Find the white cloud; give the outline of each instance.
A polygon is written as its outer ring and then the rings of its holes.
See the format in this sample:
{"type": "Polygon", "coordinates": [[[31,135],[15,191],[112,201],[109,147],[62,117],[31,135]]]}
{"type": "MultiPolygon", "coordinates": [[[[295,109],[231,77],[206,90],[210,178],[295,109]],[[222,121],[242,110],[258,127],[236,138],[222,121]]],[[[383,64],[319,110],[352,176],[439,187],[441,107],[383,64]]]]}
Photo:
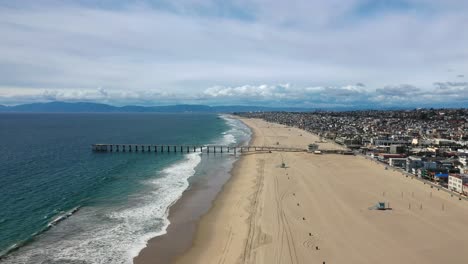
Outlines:
{"type": "Polygon", "coordinates": [[[416,95],[421,93],[421,89],[411,85],[405,84],[401,84],[403,85],[391,86],[386,86],[382,88],[376,89],[376,93],[386,96],[405,97],[413,95],[416,95]]]}
{"type": "MultiPolygon", "coordinates": [[[[452,82],[468,71],[468,31],[464,30],[464,25],[468,24],[468,5],[461,1],[410,0],[410,4],[421,8],[411,10],[384,12],[376,16],[357,16],[354,12],[363,0],[338,1],[314,1],[298,0],[290,2],[258,0],[251,1],[233,0],[222,5],[217,1],[186,0],[182,1],[163,1],[158,9],[148,4],[122,4],[117,8],[110,8],[116,1],[102,1],[103,6],[70,4],[70,1],[27,5],[15,4],[11,7],[0,4],[0,75],[0,103],[8,103],[7,98],[27,98],[33,101],[47,98],[61,100],[100,100],[104,102],[130,102],[159,103],[162,99],[175,101],[215,99],[236,100],[299,100],[340,101],[352,102],[372,100],[377,96],[385,96],[404,82],[425,92],[433,90],[433,82],[452,82]],[[290,83],[295,85],[272,85],[277,83],[290,83]],[[365,85],[347,85],[351,83],[365,83],[365,85]],[[375,92],[376,87],[384,90],[375,92]]],[[[452,88],[453,93],[466,92],[464,87],[452,88]]]]}
{"type": "Polygon", "coordinates": [[[217,86],[206,89],[203,94],[214,99],[219,97],[224,98],[234,97],[232,98],[246,98],[267,99],[271,100],[278,99],[286,99],[293,94],[289,84],[283,85],[247,85],[235,87],[227,87],[217,86]]]}

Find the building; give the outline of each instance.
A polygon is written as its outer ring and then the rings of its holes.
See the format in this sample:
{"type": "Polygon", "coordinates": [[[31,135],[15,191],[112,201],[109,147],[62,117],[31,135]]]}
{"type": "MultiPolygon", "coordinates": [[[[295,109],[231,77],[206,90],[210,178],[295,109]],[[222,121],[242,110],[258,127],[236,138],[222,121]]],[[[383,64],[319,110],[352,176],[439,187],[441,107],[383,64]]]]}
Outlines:
{"type": "Polygon", "coordinates": [[[426,161],[424,162],[423,163],[423,168],[426,169],[436,169],[437,167],[437,163],[435,162],[430,161],[426,161]]]}
{"type": "Polygon", "coordinates": [[[447,182],[449,175],[450,174],[446,173],[438,172],[439,173],[435,173],[433,179],[434,180],[437,182],[447,182]]]}
{"type": "Polygon", "coordinates": [[[398,154],[405,153],[406,151],[406,146],[400,145],[391,145],[390,148],[390,153],[393,154],[398,154]]]}
{"type": "Polygon", "coordinates": [[[458,159],[461,164],[466,167],[468,164],[468,156],[459,156],[459,157],[458,159]]]}
{"type": "Polygon", "coordinates": [[[413,170],[423,167],[423,162],[421,158],[419,157],[412,156],[408,157],[406,165],[406,171],[411,172],[409,173],[413,172],[413,170]]]}
{"type": "Polygon", "coordinates": [[[389,160],[387,159],[394,158],[404,158],[407,156],[403,154],[393,154],[383,153],[379,153],[377,157],[377,159],[381,160],[382,161],[389,160]]]}
{"type": "Polygon", "coordinates": [[[411,142],[411,140],[407,140],[389,139],[384,139],[372,138],[371,141],[372,144],[377,146],[380,145],[390,146],[391,145],[409,145],[411,142]]]}
{"type": "Polygon", "coordinates": [[[406,168],[407,164],[407,159],[405,158],[389,158],[389,165],[392,166],[402,168],[406,168]]]}
{"type": "Polygon", "coordinates": [[[447,139],[435,138],[434,140],[434,144],[437,145],[442,146],[455,145],[456,143],[455,141],[447,139]]]}
{"type": "Polygon", "coordinates": [[[433,178],[434,172],[429,171],[426,169],[420,169],[420,174],[418,171],[418,177],[424,178],[425,179],[432,180],[433,178]]]}
{"type": "Polygon", "coordinates": [[[468,185],[468,175],[464,174],[450,174],[448,178],[448,188],[453,191],[460,193],[464,193],[464,191],[466,192],[467,190],[464,190],[464,187],[467,183],[468,185]]]}

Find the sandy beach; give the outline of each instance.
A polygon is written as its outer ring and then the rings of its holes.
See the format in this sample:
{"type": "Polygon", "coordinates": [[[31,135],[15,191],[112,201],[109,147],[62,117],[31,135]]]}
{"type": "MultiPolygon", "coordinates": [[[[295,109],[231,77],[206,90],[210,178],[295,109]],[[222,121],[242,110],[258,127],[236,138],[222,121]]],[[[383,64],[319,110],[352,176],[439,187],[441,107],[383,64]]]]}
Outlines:
{"type": "MultiPolygon", "coordinates": [[[[305,153],[263,153],[245,155],[237,165],[233,175],[207,214],[203,216],[198,226],[192,247],[176,259],[177,263],[466,263],[467,258],[463,251],[468,245],[468,230],[466,226],[468,219],[468,204],[429,186],[391,170],[384,170],[383,166],[357,156],[329,155],[317,155],[305,153]],[[388,203],[393,210],[381,211],[368,209],[380,201],[388,203]],[[288,168],[280,168],[283,160],[288,168]]],[[[269,145],[273,144],[303,146],[317,140],[315,136],[300,130],[258,120],[243,120],[255,133],[252,144],[259,145],[269,145]]],[[[330,143],[322,143],[320,148],[335,148],[340,147],[330,143]]]]}

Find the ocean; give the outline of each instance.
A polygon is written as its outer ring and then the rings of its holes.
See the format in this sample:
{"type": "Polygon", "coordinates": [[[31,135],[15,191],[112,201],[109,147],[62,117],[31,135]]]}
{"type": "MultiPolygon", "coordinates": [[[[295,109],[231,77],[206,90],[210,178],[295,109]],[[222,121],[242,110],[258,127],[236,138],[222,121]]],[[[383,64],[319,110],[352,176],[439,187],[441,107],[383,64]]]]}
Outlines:
{"type": "Polygon", "coordinates": [[[250,138],[250,130],[238,120],[212,114],[150,114],[146,113],[90,114],[11,114],[0,114],[0,247],[1,263],[130,263],[150,238],[164,234],[169,223],[168,208],[178,200],[191,183],[208,176],[207,171],[220,166],[230,166],[238,158],[230,154],[182,153],[121,153],[98,153],[90,151],[92,143],[156,144],[194,144],[199,145],[212,144],[235,145],[246,144],[250,138]],[[55,218],[69,214],[68,218],[48,228],[55,218]]]}

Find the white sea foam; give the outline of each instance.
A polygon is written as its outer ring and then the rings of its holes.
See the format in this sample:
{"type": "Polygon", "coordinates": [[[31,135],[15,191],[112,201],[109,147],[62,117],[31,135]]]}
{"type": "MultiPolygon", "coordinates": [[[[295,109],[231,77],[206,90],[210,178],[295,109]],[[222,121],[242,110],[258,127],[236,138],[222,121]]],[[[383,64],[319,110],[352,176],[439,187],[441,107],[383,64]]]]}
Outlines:
{"type": "Polygon", "coordinates": [[[231,145],[237,143],[237,141],[233,134],[225,134],[223,138],[224,139],[222,143],[225,145],[231,145]]]}
{"type": "Polygon", "coordinates": [[[226,115],[221,115],[221,117],[225,120],[227,124],[230,128],[227,132],[223,132],[223,140],[222,144],[233,145],[239,144],[242,143],[247,144],[249,139],[250,139],[251,133],[250,129],[242,122],[240,120],[232,118],[226,115]]]}

